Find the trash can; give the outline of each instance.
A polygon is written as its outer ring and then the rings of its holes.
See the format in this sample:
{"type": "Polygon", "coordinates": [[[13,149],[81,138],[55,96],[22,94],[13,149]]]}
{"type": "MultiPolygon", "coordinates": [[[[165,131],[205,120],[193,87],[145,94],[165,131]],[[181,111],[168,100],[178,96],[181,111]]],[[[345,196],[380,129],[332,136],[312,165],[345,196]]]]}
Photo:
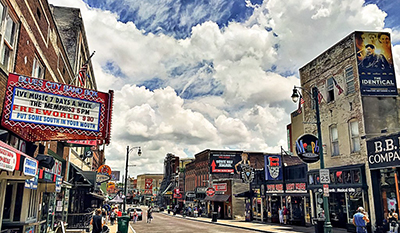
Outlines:
{"type": "Polygon", "coordinates": [[[212,212],[212,222],[217,222],[218,213],[216,212],[212,212]]]}
{"type": "Polygon", "coordinates": [[[324,227],[325,221],[322,219],[314,219],[314,221],[315,233],[324,233],[324,227]]]}
{"type": "Polygon", "coordinates": [[[123,214],[121,217],[117,217],[118,221],[118,231],[121,233],[128,233],[130,217],[124,213],[123,214]]]}

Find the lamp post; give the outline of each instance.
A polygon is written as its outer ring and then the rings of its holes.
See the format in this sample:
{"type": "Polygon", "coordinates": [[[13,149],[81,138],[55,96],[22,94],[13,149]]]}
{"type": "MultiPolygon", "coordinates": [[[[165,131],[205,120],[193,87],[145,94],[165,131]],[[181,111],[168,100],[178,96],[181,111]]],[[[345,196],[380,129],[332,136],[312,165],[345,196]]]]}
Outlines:
{"type": "MultiPolygon", "coordinates": [[[[315,105],[316,121],[318,137],[319,154],[320,160],[320,169],[324,169],[325,167],[324,160],[322,143],[321,126],[320,117],[319,106],[318,95],[319,91],[317,87],[313,87],[312,90],[312,94],[303,88],[294,86],[293,93],[291,97],[294,103],[298,101],[300,96],[297,89],[301,89],[305,92],[310,95],[310,96],[314,101],[315,105]]],[[[330,220],[329,205],[329,201],[328,197],[324,196],[323,197],[324,214],[325,218],[324,231],[326,233],[331,233],[332,231],[332,226],[330,220]]]]}
{"type": "Polygon", "coordinates": [[[142,156],[140,155],[142,154],[140,146],[129,148],[129,146],[127,146],[126,162],[125,171],[124,189],[124,193],[125,197],[123,200],[123,212],[127,213],[126,212],[126,205],[127,187],[127,183],[128,169],[129,153],[134,149],[138,149],[138,156],[142,156]]]}

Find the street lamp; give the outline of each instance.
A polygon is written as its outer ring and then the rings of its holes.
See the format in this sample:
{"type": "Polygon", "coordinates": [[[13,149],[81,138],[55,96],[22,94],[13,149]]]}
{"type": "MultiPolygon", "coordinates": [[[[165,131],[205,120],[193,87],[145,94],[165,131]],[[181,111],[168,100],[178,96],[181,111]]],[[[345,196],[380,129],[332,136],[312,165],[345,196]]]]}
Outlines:
{"type": "MultiPolygon", "coordinates": [[[[322,143],[321,126],[320,118],[319,107],[318,95],[319,91],[317,87],[313,87],[312,90],[312,94],[303,88],[294,86],[293,92],[291,97],[293,102],[295,102],[295,103],[299,100],[300,96],[298,90],[299,89],[303,90],[305,92],[310,95],[310,96],[314,101],[315,105],[316,121],[318,137],[320,164],[320,169],[324,169],[325,167],[324,160],[322,143]]],[[[325,219],[324,230],[325,233],[329,233],[332,232],[332,228],[330,220],[329,205],[329,199],[324,194],[323,198],[324,212],[325,219]]]]}
{"type": "Polygon", "coordinates": [[[138,153],[137,151],[138,156],[141,156],[142,153],[141,148],[140,146],[129,148],[129,146],[127,146],[126,162],[125,171],[124,189],[124,193],[125,197],[123,200],[123,212],[127,211],[126,210],[126,206],[127,188],[127,183],[128,167],[129,153],[134,149],[138,149],[138,153]]]}

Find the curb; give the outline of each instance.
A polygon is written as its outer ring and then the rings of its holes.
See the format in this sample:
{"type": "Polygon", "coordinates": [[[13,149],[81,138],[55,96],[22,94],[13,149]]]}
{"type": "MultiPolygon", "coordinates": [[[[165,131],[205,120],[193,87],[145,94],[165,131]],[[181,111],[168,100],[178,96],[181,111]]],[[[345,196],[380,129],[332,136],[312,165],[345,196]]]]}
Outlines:
{"type": "Polygon", "coordinates": [[[178,218],[194,221],[201,222],[205,223],[218,225],[232,227],[236,228],[241,229],[249,230],[257,232],[272,233],[277,233],[274,231],[269,231],[257,229],[246,227],[234,225],[230,225],[225,223],[214,222],[210,221],[211,222],[206,221],[198,220],[195,218],[187,218],[180,215],[174,215],[168,214],[164,212],[159,212],[161,213],[165,215],[166,215],[178,218]]]}

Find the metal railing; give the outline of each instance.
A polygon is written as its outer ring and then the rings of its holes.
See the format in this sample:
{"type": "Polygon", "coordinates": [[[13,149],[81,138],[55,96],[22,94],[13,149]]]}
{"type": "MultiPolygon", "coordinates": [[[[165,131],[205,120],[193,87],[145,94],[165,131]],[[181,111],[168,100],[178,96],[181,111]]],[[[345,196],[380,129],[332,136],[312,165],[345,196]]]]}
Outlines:
{"type": "Polygon", "coordinates": [[[94,211],[87,213],[69,213],[67,222],[68,224],[67,228],[70,229],[89,229],[90,225],[91,218],[93,217],[94,211]]]}

